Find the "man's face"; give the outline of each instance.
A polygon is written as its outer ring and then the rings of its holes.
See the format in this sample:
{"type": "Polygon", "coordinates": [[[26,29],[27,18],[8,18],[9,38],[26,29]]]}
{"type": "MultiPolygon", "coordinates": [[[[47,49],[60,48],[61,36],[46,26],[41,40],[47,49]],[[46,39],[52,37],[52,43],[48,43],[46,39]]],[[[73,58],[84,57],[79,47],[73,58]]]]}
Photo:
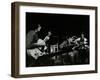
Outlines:
{"type": "Polygon", "coordinates": [[[81,34],[82,38],[84,38],[84,34],[81,34]]]}
{"type": "Polygon", "coordinates": [[[40,25],[37,29],[38,33],[41,29],[41,28],[40,25]]]}

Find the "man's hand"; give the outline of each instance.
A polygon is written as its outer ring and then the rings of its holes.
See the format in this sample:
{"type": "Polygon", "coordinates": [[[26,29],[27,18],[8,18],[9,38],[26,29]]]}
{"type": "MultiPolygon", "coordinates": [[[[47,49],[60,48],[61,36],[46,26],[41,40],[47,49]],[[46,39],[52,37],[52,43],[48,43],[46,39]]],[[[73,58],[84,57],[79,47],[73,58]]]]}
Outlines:
{"type": "Polygon", "coordinates": [[[37,43],[38,45],[45,46],[46,45],[44,41],[41,39],[39,39],[37,43]]]}

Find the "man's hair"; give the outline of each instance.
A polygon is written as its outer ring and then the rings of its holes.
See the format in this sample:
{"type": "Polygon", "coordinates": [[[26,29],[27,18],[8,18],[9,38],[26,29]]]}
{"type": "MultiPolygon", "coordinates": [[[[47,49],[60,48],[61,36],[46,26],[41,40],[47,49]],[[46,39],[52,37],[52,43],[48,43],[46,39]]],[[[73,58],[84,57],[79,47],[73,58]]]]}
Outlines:
{"type": "Polygon", "coordinates": [[[33,30],[37,29],[40,25],[41,24],[32,24],[32,28],[33,30]]]}

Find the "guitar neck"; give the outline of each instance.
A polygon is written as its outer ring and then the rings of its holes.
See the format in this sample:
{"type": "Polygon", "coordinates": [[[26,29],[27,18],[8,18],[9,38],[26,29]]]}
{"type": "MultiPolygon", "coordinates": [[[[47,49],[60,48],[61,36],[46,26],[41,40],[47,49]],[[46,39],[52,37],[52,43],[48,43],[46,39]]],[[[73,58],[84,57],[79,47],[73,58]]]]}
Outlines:
{"type": "Polygon", "coordinates": [[[48,41],[49,40],[49,36],[47,36],[44,38],[44,42],[48,41]]]}

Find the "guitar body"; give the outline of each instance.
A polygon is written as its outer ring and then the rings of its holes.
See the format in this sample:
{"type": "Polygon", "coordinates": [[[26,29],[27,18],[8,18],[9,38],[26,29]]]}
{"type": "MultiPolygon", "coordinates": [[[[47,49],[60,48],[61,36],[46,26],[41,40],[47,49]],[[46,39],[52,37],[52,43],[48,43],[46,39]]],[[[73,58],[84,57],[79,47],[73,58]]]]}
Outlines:
{"type": "MultiPolygon", "coordinates": [[[[43,43],[46,44],[44,40],[40,39],[36,42],[39,44],[39,43],[43,43]]],[[[47,46],[42,47],[44,48],[40,47],[38,48],[42,51],[45,51],[47,48],[47,46]]]]}
{"type": "Polygon", "coordinates": [[[28,49],[27,51],[28,55],[32,56],[34,59],[38,59],[38,57],[42,55],[42,52],[37,48],[33,49],[28,49]]]}
{"type": "MultiPolygon", "coordinates": [[[[41,50],[42,49],[42,47],[39,47],[39,48],[29,49],[27,50],[28,55],[32,56],[34,59],[38,59],[39,56],[43,56],[45,54],[45,51],[44,50],[48,48],[45,45],[43,50],[41,50]],[[42,52],[43,51],[43,52],[42,52]]],[[[39,39],[37,42],[37,43],[45,43],[42,39],[39,39]]]]}

